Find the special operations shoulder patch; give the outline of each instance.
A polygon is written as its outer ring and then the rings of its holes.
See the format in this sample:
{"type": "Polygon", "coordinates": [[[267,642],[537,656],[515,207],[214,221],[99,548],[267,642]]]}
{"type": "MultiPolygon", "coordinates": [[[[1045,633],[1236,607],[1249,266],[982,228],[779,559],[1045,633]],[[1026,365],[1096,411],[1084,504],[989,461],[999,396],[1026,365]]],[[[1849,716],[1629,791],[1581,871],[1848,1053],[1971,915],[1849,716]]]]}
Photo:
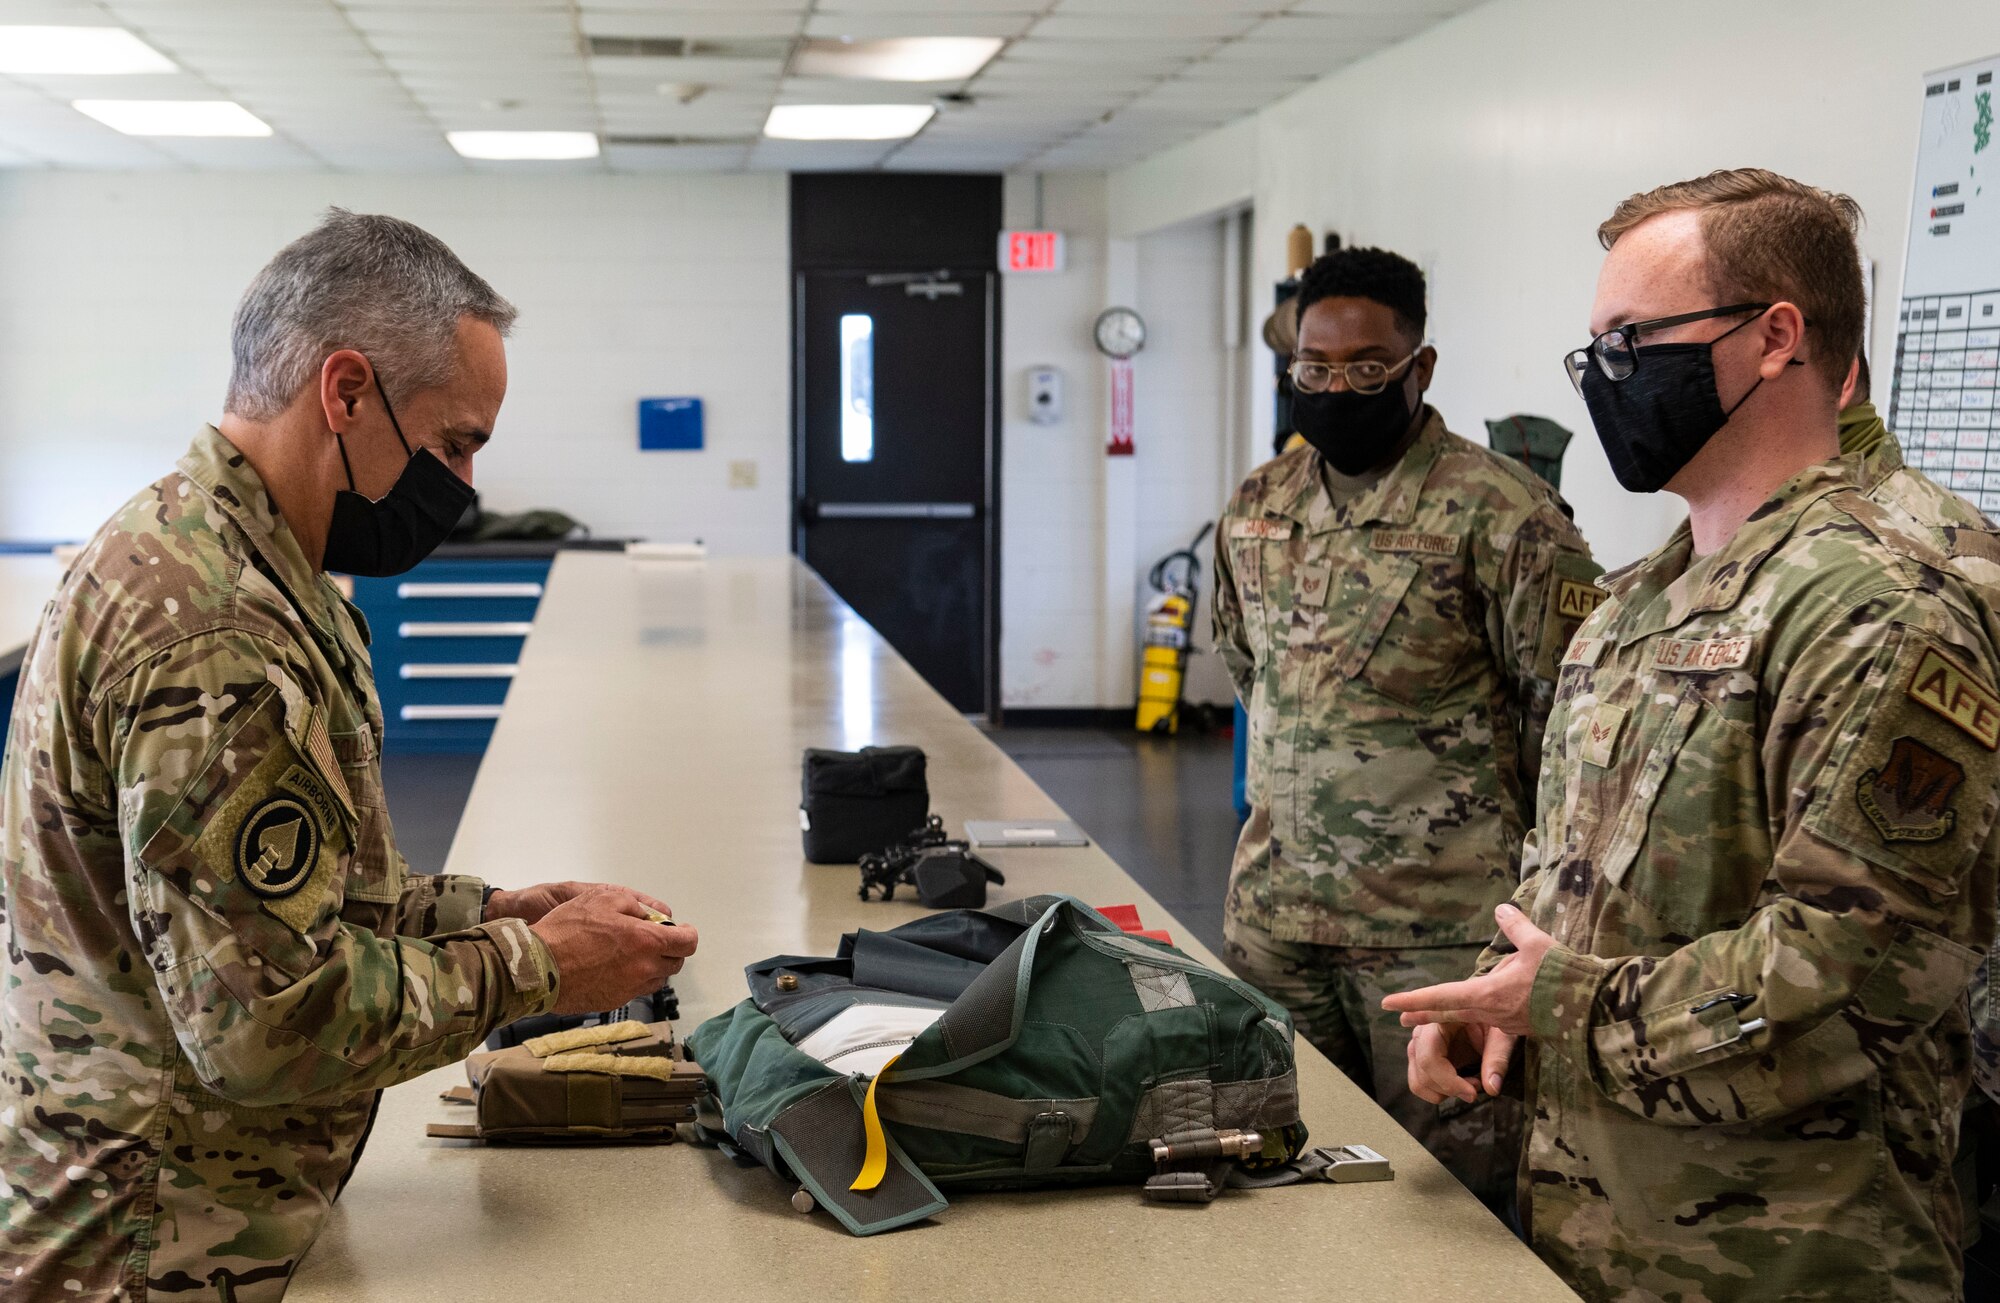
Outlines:
{"type": "Polygon", "coordinates": [[[184,890],[198,897],[219,916],[236,919],[245,908],[276,920],[291,932],[303,937],[319,924],[330,900],[336,907],[343,896],[342,864],[353,845],[354,827],[338,790],[319,772],[309,752],[300,749],[280,727],[260,737],[245,738],[232,763],[240,766],[245,756],[255,756],[252,764],[222,778],[224,759],[218,759],[217,781],[228,781],[234,790],[204,815],[191,842],[175,827],[175,841],[148,850],[184,890]]]}
{"type": "Polygon", "coordinates": [[[248,809],[235,835],[234,869],[249,891],[268,901],[281,901],[298,893],[311,878],[330,830],[338,825],[333,796],[322,779],[297,763],[286,768],[272,793],[248,809]]]}
{"type": "Polygon", "coordinates": [[[1933,842],[1947,837],[1955,829],[1957,814],[1950,806],[1966,775],[1962,766],[1906,734],[1893,740],[1887,761],[1880,768],[1865,770],[1857,782],[1856,803],[1886,842],[1933,842]]]}
{"type": "Polygon", "coordinates": [[[1934,648],[1926,648],[1905,689],[1909,697],[1950,722],[1989,750],[2000,750],[2000,699],[1973,676],[1957,666],[1934,648]]]}
{"type": "Polygon", "coordinates": [[[287,795],[273,795],[254,808],[238,830],[235,846],[235,866],[239,877],[252,892],[266,900],[280,900],[296,893],[307,882],[325,837],[315,818],[303,803],[287,795]]]}

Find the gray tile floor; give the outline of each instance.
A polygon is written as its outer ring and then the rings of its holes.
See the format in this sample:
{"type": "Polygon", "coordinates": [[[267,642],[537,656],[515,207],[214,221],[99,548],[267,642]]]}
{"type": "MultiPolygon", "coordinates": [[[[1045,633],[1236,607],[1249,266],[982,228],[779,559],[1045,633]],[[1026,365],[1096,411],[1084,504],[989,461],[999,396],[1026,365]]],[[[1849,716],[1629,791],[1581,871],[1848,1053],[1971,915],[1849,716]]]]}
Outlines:
{"type": "MultiPolygon", "coordinates": [[[[1124,730],[1076,727],[995,728],[989,734],[1125,869],[1211,949],[1221,949],[1221,900],[1238,828],[1230,803],[1230,739],[1225,735],[1188,732],[1174,738],[1155,738],[1124,730]]],[[[384,781],[399,848],[417,871],[438,872],[443,866],[478,765],[478,756],[394,754],[385,758],[384,781]]]]}
{"type": "Polygon", "coordinates": [[[1064,727],[1010,727],[992,730],[989,735],[1115,860],[1212,950],[1220,952],[1223,893],[1239,826],[1230,802],[1231,740],[1226,734],[1186,732],[1171,738],[1157,738],[1130,730],[1064,727]]]}

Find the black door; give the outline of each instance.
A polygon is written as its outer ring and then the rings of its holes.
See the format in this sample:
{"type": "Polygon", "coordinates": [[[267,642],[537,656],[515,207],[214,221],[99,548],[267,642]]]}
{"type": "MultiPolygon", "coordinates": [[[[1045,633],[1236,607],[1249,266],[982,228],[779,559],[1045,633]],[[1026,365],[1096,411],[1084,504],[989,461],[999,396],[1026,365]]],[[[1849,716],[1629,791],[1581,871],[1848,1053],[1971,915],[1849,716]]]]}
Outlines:
{"type": "Polygon", "coordinates": [[[943,696],[968,714],[989,710],[991,692],[993,511],[993,275],[983,270],[964,272],[803,271],[798,277],[797,552],[943,696]]]}

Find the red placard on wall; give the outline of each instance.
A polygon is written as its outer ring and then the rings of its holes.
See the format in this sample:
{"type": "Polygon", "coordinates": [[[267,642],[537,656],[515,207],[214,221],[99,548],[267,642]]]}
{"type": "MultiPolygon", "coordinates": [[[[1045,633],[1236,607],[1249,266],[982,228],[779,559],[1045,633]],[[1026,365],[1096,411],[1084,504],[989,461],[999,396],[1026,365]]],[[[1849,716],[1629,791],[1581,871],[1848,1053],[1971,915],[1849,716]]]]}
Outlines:
{"type": "Polygon", "coordinates": [[[1129,359],[1114,359],[1111,363],[1111,414],[1110,437],[1106,450],[1107,456],[1131,456],[1134,452],[1134,440],[1133,368],[1129,359]]]}
{"type": "Polygon", "coordinates": [[[999,235],[998,260],[1001,271],[1012,274],[1062,272],[1065,268],[1065,244],[1062,232],[1046,230],[1002,230],[999,235]]]}

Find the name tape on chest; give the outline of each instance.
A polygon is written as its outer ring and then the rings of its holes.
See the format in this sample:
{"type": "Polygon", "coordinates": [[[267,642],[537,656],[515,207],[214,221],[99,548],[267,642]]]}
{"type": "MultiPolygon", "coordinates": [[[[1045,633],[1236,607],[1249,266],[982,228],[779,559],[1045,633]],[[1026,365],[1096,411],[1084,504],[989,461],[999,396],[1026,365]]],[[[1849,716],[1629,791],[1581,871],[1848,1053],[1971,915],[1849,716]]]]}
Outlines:
{"type": "Polygon", "coordinates": [[[1948,721],[1990,750],[2000,750],[2000,698],[1972,676],[1934,649],[1926,648],[1906,688],[1908,696],[1948,721]]]}
{"type": "Polygon", "coordinates": [[[1662,639],[1653,645],[1653,665],[1658,670],[1685,672],[1721,671],[1741,668],[1748,663],[1754,640],[1746,635],[1702,640],[1662,639]]]}
{"type": "Polygon", "coordinates": [[[1573,666],[1592,667],[1596,665],[1609,641],[1603,638],[1576,637],[1570,641],[1561,662],[1565,666],[1573,666]]]}
{"type": "Polygon", "coordinates": [[[1227,536],[1232,539],[1260,539],[1274,541],[1288,540],[1292,535],[1293,527],[1290,521],[1263,519],[1242,519],[1229,522],[1227,536]]]}
{"type": "Polygon", "coordinates": [[[1379,552],[1415,553],[1448,556],[1456,556],[1460,549],[1462,535],[1379,529],[1371,534],[1371,548],[1379,552]]]}
{"type": "Polygon", "coordinates": [[[1561,579],[1556,593],[1557,613],[1560,618],[1580,622],[1594,612],[1607,595],[1592,584],[1565,579],[1561,579]]]}

